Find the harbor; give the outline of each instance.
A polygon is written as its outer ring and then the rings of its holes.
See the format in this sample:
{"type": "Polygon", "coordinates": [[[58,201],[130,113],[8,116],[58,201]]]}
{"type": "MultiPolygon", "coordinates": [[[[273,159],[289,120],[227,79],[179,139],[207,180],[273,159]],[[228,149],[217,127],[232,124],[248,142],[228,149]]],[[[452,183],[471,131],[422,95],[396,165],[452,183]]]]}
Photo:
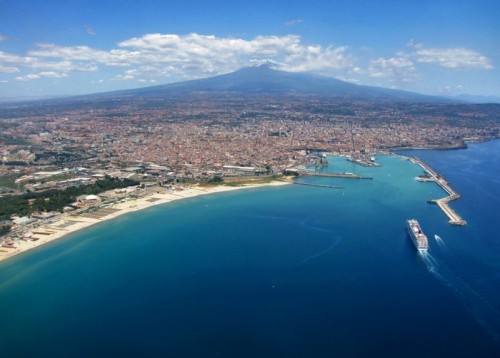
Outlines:
{"type": "Polygon", "coordinates": [[[464,226],[467,222],[453,209],[449,205],[450,202],[461,198],[461,195],[456,192],[450,185],[448,181],[426,163],[420,159],[412,156],[408,159],[414,164],[421,166],[428,175],[418,177],[417,180],[425,182],[434,182],[439,185],[442,189],[448,193],[448,196],[438,199],[434,199],[428,200],[429,203],[438,205],[438,206],[445,214],[449,218],[449,222],[451,225],[464,226]]]}

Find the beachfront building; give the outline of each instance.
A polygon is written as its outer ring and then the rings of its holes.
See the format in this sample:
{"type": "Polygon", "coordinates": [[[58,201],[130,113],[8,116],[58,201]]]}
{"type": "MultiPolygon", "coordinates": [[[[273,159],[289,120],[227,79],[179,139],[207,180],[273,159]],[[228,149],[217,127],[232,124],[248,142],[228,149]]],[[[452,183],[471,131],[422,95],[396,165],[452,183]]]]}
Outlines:
{"type": "Polygon", "coordinates": [[[99,196],[91,194],[92,195],[82,195],[78,197],[77,198],[76,206],[80,207],[91,206],[95,206],[100,204],[101,203],[101,199],[99,196]]]}
{"type": "Polygon", "coordinates": [[[256,168],[254,167],[236,166],[230,165],[227,165],[223,166],[223,174],[226,176],[252,176],[256,175],[256,168]]]}

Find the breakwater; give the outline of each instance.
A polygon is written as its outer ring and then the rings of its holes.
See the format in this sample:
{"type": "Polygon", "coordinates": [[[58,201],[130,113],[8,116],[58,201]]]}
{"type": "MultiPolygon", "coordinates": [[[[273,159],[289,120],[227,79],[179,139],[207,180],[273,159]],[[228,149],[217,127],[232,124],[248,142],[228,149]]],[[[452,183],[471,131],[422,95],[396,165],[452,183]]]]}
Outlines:
{"type": "Polygon", "coordinates": [[[452,225],[457,225],[461,226],[466,225],[466,221],[455,211],[448,205],[451,201],[459,199],[462,196],[454,190],[446,179],[426,163],[420,159],[416,157],[411,156],[409,158],[411,162],[420,166],[425,170],[428,176],[420,180],[425,181],[432,181],[436,183],[444,190],[448,193],[448,196],[438,199],[432,199],[427,202],[438,205],[439,207],[445,214],[449,219],[449,223],[452,225]]]}
{"type": "Polygon", "coordinates": [[[321,184],[305,183],[297,182],[292,183],[296,185],[309,186],[325,188],[337,189],[341,189],[344,187],[340,186],[337,186],[321,184]]]}
{"type": "Polygon", "coordinates": [[[301,176],[327,177],[345,178],[352,179],[373,179],[372,177],[362,176],[358,174],[352,173],[321,173],[309,171],[303,171],[299,172],[300,177],[301,176]]]}

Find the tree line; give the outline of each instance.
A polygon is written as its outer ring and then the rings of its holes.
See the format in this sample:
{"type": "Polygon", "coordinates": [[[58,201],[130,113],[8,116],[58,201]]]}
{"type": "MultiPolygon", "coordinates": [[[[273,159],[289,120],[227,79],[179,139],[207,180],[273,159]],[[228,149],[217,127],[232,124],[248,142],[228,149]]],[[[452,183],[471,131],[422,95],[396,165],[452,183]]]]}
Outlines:
{"type": "Polygon", "coordinates": [[[62,212],[64,207],[76,201],[78,196],[83,195],[98,194],[110,190],[139,185],[139,182],[128,178],[123,179],[115,178],[106,175],[104,179],[100,180],[93,184],[70,187],[62,190],[50,190],[38,193],[30,192],[20,195],[13,195],[5,196],[0,198],[0,220],[8,220],[14,214],[21,216],[26,216],[32,213],[39,212],[58,211],[62,212]]]}

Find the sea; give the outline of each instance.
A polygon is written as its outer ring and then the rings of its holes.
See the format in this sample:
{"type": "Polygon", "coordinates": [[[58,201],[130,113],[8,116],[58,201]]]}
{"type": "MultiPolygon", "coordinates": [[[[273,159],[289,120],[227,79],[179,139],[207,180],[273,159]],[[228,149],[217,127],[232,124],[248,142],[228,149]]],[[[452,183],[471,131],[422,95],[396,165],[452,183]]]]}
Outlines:
{"type": "Polygon", "coordinates": [[[329,165],[320,172],[353,172],[373,179],[351,179],[324,177],[300,177],[301,182],[341,188],[294,185],[241,190],[187,199],[124,215],[0,263],[0,357],[394,357],[500,357],[500,140],[469,144],[467,149],[407,151],[402,154],[418,156],[442,174],[463,197],[450,205],[469,223],[465,227],[451,226],[442,210],[426,201],[447,195],[437,184],[415,181],[424,170],[400,155],[376,155],[380,168],[363,167],[347,161],[344,157],[328,157],[329,165]],[[430,241],[428,254],[418,254],[406,231],[406,219],[417,218],[430,241]]]}

